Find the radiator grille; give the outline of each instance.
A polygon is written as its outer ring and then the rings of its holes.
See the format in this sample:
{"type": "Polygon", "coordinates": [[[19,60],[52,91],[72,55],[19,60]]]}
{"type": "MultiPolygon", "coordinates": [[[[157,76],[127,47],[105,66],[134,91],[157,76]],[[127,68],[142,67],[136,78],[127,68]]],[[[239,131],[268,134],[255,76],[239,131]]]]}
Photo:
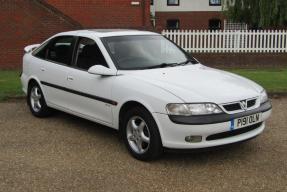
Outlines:
{"type": "Polygon", "coordinates": [[[231,112],[241,110],[248,110],[250,108],[254,107],[256,105],[256,101],[257,99],[255,98],[253,99],[245,100],[238,102],[227,104],[222,105],[226,111],[231,112]],[[245,105],[245,109],[244,107],[245,105]]]}

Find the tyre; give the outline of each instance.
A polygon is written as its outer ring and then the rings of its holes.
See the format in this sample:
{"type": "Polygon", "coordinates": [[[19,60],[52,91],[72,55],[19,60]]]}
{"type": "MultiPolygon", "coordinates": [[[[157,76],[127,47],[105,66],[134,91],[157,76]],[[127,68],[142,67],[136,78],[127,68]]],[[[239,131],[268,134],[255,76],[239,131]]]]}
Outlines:
{"type": "Polygon", "coordinates": [[[53,111],[52,109],[47,106],[43,93],[40,87],[37,83],[31,83],[31,85],[29,85],[27,98],[27,102],[31,112],[34,116],[39,117],[46,117],[51,115],[53,111]]]}
{"type": "Polygon", "coordinates": [[[160,157],[163,152],[163,149],[160,135],[158,129],[157,125],[151,114],[145,108],[141,107],[135,107],[135,108],[128,110],[124,117],[122,126],[122,136],[124,140],[125,144],[132,156],[139,160],[146,161],[154,160],[160,157]]]}

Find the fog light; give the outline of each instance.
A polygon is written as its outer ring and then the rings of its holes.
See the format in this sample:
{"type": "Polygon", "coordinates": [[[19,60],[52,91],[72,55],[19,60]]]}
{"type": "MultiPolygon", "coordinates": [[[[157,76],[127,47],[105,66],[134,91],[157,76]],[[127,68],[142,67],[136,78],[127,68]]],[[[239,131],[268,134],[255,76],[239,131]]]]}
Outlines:
{"type": "Polygon", "coordinates": [[[203,141],[202,140],[202,136],[186,136],[185,139],[186,142],[195,143],[203,141]]]}

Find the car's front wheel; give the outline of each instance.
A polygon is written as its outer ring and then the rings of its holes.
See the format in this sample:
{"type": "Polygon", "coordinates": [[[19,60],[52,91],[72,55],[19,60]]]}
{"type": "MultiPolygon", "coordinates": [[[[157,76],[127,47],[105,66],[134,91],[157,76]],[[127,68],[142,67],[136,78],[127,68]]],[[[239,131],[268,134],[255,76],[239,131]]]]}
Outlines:
{"type": "Polygon", "coordinates": [[[125,115],[123,123],[123,135],[125,143],[130,153],[137,159],[145,161],[157,159],[161,155],[163,150],[162,147],[161,137],[160,136],[157,125],[152,116],[145,108],[141,107],[136,107],[129,110],[125,115]]]}
{"type": "Polygon", "coordinates": [[[40,87],[37,83],[31,83],[31,84],[28,89],[27,102],[29,106],[30,110],[34,116],[39,117],[46,117],[52,114],[52,109],[47,106],[43,93],[40,87]]]}

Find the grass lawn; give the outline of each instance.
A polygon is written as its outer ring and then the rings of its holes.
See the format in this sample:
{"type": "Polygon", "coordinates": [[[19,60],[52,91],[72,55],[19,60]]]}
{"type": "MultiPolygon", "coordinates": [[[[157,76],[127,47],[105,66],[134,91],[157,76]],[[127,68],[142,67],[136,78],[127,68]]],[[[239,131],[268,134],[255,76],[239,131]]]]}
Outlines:
{"type": "Polygon", "coordinates": [[[265,88],[268,92],[279,93],[286,93],[287,91],[287,68],[285,69],[261,69],[263,70],[257,69],[237,69],[229,70],[229,71],[240,75],[252,80],[256,82],[265,88]]]}
{"type": "Polygon", "coordinates": [[[0,101],[8,98],[9,97],[13,97],[22,96],[23,94],[22,90],[21,89],[20,76],[19,78],[20,72],[21,71],[13,71],[3,70],[5,71],[0,71],[0,101]]]}
{"type": "MultiPolygon", "coordinates": [[[[279,93],[283,93],[281,92],[287,93],[287,69],[278,70],[266,69],[258,70],[260,69],[252,69],[254,70],[248,69],[231,69],[233,70],[229,70],[229,71],[243,76],[255,81],[256,82],[263,86],[268,92],[279,93]]],[[[6,99],[10,97],[14,97],[23,96],[23,93],[21,89],[20,79],[19,76],[20,72],[18,71],[7,71],[5,70],[1,71],[0,69],[0,101],[6,99]]]]}

